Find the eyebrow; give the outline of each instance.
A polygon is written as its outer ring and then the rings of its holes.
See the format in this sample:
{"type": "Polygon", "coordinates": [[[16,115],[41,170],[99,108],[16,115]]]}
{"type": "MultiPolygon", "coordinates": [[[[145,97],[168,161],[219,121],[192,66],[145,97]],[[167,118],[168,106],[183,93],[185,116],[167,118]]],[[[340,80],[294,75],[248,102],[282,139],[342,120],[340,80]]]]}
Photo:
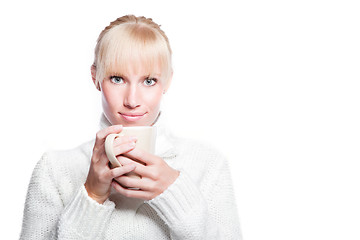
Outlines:
{"type": "MultiPolygon", "coordinates": [[[[153,78],[157,77],[158,78],[162,75],[158,73],[154,73],[156,74],[149,74],[141,76],[139,77],[142,78],[149,78],[149,77],[153,78]]],[[[129,77],[125,74],[123,74],[116,72],[110,72],[109,75],[112,76],[117,76],[127,78],[129,77]]]]}

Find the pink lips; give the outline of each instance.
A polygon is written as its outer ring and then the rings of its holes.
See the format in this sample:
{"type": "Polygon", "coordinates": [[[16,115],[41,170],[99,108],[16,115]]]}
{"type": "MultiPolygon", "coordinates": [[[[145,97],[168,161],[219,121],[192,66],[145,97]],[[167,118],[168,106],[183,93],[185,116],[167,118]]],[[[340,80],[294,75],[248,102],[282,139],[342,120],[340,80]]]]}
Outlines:
{"type": "Polygon", "coordinates": [[[137,114],[131,113],[132,114],[128,113],[130,114],[124,113],[120,113],[120,114],[126,121],[130,121],[132,122],[140,120],[146,113],[140,114],[138,114],[136,113],[137,114]]]}

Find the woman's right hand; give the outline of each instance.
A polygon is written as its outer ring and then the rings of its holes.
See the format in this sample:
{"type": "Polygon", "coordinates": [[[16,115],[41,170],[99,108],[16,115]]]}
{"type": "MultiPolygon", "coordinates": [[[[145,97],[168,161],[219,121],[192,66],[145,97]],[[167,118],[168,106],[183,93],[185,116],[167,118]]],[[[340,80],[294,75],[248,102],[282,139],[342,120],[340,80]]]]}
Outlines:
{"type": "MultiPolygon", "coordinates": [[[[96,134],[96,138],[87,179],[85,183],[85,187],[89,196],[100,204],[104,203],[109,196],[111,188],[111,184],[114,178],[121,176],[134,170],[136,165],[132,163],[111,169],[109,166],[109,161],[106,155],[104,146],[105,140],[108,135],[112,133],[119,133],[122,129],[122,125],[114,125],[107,128],[101,130],[96,134]]],[[[126,153],[134,149],[135,145],[136,139],[129,137],[122,136],[124,137],[119,137],[114,140],[114,152],[116,156],[122,154],[126,153]]]]}

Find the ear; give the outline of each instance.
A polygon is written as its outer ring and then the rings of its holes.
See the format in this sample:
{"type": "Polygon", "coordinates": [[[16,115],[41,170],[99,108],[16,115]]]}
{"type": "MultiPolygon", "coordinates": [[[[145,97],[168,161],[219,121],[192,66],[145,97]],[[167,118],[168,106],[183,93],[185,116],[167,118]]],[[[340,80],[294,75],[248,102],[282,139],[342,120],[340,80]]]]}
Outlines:
{"type": "Polygon", "coordinates": [[[167,92],[171,84],[173,76],[173,72],[171,72],[171,75],[168,80],[165,86],[163,93],[164,94],[167,92]]]}
{"type": "Polygon", "coordinates": [[[96,88],[100,91],[101,91],[100,84],[97,80],[96,82],[96,67],[93,65],[91,65],[91,74],[93,82],[96,88]]]}

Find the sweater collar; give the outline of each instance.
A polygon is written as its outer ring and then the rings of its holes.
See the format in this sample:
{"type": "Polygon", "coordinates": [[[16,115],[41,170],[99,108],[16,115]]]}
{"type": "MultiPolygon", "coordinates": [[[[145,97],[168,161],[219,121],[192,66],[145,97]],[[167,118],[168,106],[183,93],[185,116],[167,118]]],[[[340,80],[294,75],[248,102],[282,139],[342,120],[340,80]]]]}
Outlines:
{"type": "MultiPolygon", "coordinates": [[[[161,111],[153,126],[156,127],[157,135],[156,140],[155,151],[155,155],[159,156],[163,158],[171,158],[176,156],[177,155],[175,147],[173,142],[174,138],[171,133],[168,129],[163,121],[165,119],[162,117],[160,117],[161,113],[161,111]]],[[[100,128],[103,129],[108,127],[112,125],[111,124],[104,114],[103,112],[101,115],[100,124],[100,128]]]]}

